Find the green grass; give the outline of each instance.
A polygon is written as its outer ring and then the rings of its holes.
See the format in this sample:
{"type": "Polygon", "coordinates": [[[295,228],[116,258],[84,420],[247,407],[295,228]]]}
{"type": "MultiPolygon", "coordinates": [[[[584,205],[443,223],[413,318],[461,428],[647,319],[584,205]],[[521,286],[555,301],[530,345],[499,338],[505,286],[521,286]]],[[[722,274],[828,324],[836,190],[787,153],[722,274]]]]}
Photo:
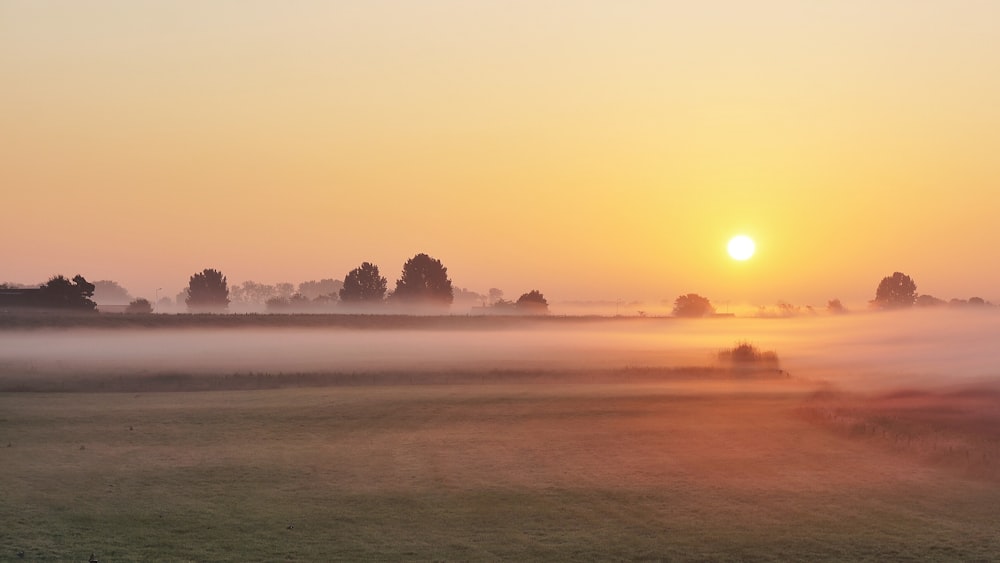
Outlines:
{"type": "Polygon", "coordinates": [[[1000,491],[992,480],[977,479],[830,429],[800,416],[806,392],[793,382],[707,382],[588,384],[370,386],[169,393],[3,393],[0,402],[0,561],[24,549],[24,560],[83,561],[94,551],[102,561],[551,560],[987,560],[1000,556],[995,524],[1000,513],[1000,491]]]}

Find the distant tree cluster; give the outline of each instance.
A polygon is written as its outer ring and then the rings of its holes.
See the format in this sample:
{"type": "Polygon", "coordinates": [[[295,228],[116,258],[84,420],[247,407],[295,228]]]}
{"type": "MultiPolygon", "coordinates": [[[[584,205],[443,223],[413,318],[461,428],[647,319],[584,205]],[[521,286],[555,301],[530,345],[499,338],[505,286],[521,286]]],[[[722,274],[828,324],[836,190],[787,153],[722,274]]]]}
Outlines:
{"type": "Polygon", "coordinates": [[[971,297],[967,299],[953,298],[947,301],[927,294],[917,294],[917,286],[913,279],[900,272],[895,272],[890,276],[883,278],[876,289],[876,296],[870,303],[871,308],[886,310],[910,308],[914,306],[919,307],[936,307],[945,306],[962,308],[967,307],[989,307],[993,304],[980,297],[971,297]]]}
{"type": "Polygon", "coordinates": [[[522,294],[517,300],[511,301],[503,298],[504,292],[497,288],[490,288],[488,296],[491,302],[480,309],[483,313],[493,315],[545,315],[549,314],[548,302],[542,293],[534,289],[522,294]]]}
{"type": "Polygon", "coordinates": [[[57,275],[48,280],[45,284],[35,288],[22,286],[16,287],[10,284],[3,284],[0,288],[0,307],[62,310],[78,312],[92,312],[96,310],[96,303],[91,299],[94,295],[95,285],[89,282],[81,275],[76,275],[71,280],[61,275],[57,275]]]}
{"type": "MultiPolygon", "coordinates": [[[[486,300],[486,296],[464,289],[456,289],[448,275],[448,271],[441,261],[421,252],[406,261],[392,291],[388,290],[388,280],[381,274],[378,266],[367,261],[345,274],[343,282],[331,279],[302,283],[295,292],[292,284],[285,283],[270,285],[248,281],[230,290],[224,275],[217,270],[207,269],[192,275],[188,287],[180,296],[191,312],[223,312],[231,302],[244,307],[250,304],[265,304],[267,312],[313,312],[338,308],[343,311],[375,311],[388,305],[405,312],[431,312],[447,310],[457,300],[470,307],[486,300]]],[[[540,292],[532,289],[511,306],[517,314],[543,314],[548,312],[548,303],[540,292]]],[[[490,292],[501,292],[495,288],[490,292]]]]}

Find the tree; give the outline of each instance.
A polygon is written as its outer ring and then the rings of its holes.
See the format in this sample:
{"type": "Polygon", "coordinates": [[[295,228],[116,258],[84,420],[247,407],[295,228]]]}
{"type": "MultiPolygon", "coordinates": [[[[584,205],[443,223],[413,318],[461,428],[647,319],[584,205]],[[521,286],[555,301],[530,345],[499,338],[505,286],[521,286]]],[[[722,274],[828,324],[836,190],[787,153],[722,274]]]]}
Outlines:
{"type": "Polygon", "coordinates": [[[341,303],[348,305],[370,305],[381,304],[384,300],[387,288],[387,279],[380,275],[378,266],[365,261],[361,266],[350,271],[344,279],[343,286],[338,293],[341,303]]]}
{"type": "Polygon", "coordinates": [[[914,281],[908,276],[900,272],[894,272],[891,276],[883,278],[877,287],[875,299],[871,302],[874,307],[885,309],[907,308],[912,306],[916,299],[916,291],[917,287],[914,281]]]}
{"type": "Polygon", "coordinates": [[[518,305],[514,302],[500,298],[490,306],[490,314],[503,315],[514,314],[518,305]]]}
{"type": "Polygon", "coordinates": [[[95,286],[80,275],[76,275],[71,281],[60,274],[50,279],[45,285],[41,286],[37,297],[39,306],[48,308],[75,309],[83,311],[95,311],[96,303],[90,299],[94,294],[95,286]]]}
{"type": "Polygon", "coordinates": [[[500,301],[503,299],[504,291],[498,288],[490,288],[488,291],[489,302],[492,304],[500,301]]]}
{"type": "Polygon", "coordinates": [[[452,304],[453,307],[464,307],[470,309],[485,303],[487,298],[486,296],[465,288],[453,288],[453,294],[454,298],[452,304]]]}
{"type": "Polygon", "coordinates": [[[923,294],[916,297],[914,304],[918,307],[934,307],[946,305],[948,304],[945,300],[937,298],[931,295],[923,294]]]}
{"type": "Polygon", "coordinates": [[[146,299],[142,298],[138,298],[130,302],[124,311],[129,314],[151,314],[153,310],[152,304],[146,299]]]}
{"type": "Polygon", "coordinates": [[[190,278],[185,301],[189,310],[193,312],[222,312],[226,310],[230,301],[228,297],[229,291],[226,277],[219,271],[212,269],[206,269],[201,272],[194,274],[190,278]]]}
{"type": "Polygon", "coordinates": [[[298,293],[306,297],[311,300],[315,300],[320,297],[336,295],[343,286],[343,281],[332,279],[322,279],[318,281],[311,281],[303,282],[298,285],[298,293]]]}
{"type": "Polygon", "coordinates": [[[709,316],[715,313],[715,310],[708,299],[693,293],[682,295],[677,298],[674,303],[673,314],[678,317],[688,317],[692,318],[709,316]]]}
{"type": "Polygon", "coordinates": [[[396,287],[391,296],[391,300],[399,304],[412,305],[425,305],[445,308],[451,305],[454,298],[452,284],[447,275],[447,268],[438,260],[422,253],[416,255],[404,264],[401,277],[396,283],[396,287]]]}
{"type": "Polygon", "coordinates": [[[123,287],[115,281],[107,280],[99,280],[94,282],[95,287],[93,300],[100,305],[121,305],[130,303],[133,299],[128,290],[123,287]]]}
{"type": "Polygon", "coordinates": [[[537,290],[531,290],[530,292],[522,294],[517,300],[516,305],[518,311],[528,314],[548,314],[548,303],[542,293],[537,290]]]}

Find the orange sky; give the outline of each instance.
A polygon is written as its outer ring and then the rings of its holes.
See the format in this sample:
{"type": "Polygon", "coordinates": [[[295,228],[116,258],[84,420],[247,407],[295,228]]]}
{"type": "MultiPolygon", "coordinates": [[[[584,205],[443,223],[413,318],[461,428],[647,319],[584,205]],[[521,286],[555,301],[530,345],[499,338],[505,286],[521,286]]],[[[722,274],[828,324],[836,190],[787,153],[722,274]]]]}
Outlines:
{"type": "Polygon", "coordinates": [[[423,251],[443,261],[456,285],[481,292],[497,286],[513,297],[536,287],[552,301],[624,299],[656,303],[690,291],[731,303],[824,305],[832,297],[859,304],[872,296],[880,278],[899,269],[916,279],[919,291],[944,298],[978,296],[1000,302],[1000,230],[995,226],[1000,194],[1000,3],[989,1],[793,1],[623,2],[571,0],[472,2],[0,1],[0,188],[3,200],[1,281],[34,283],[59,273],[116,280],[137,296],[174,295],[195,271],[217,267],[233,281],[292,282],[343,276],[363,261],[375,262],[393,283],[407,257],[423,251]],[[738,264],[724,253],[728,237],[743,232],[757,240],[757,256],[738,264]]]}

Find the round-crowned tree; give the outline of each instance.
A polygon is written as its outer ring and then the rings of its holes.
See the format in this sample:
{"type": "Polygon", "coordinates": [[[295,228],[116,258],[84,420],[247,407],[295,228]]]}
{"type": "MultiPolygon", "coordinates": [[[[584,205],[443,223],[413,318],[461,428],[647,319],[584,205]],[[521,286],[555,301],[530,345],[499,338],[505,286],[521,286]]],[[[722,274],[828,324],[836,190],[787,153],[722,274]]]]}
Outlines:
{"type": "Polygon", "coordinates": [[[673,316],[694,318],[699,317],[709,316],[715,313],[715,310],[708,299],[697,294],[692,293],[680,296],[674,301],[673,316]]]}
{"type": "Polygon", "coordinates": [[[347,274],[344,280],[343,286],[338,293],[342,305],[349,306],[369,306],[383,303],[387,288],[387,279],[379,274],[379,267],[368,262],[363,262],[360,267],[354,269],[347,274]]]}
{"type": "Polygon", "coordinates": [[[416,255],[404,264],[401,276],[390,298],[393,303],[410,306],[421,306],[437,308],[448,308],[454,299],[452,283],[447,274],[447,268],[442,265],[441,261],[422,253],[416,255]]]}
{"type": "Polygon", "coordinates": [[[202,313],[213,312],[223,312],[227,309],[229,302],[229,291],[226,277],[219,271],[212,269],[206,269],[201,272],[194,274],[190,278],[185,301],[189,311],[202,313]]]}
{"type": "Polygon", "coordinates": [[[516,307],[519,312],[526,314],[548,314],[548,303],[543,294],[537,290],[531,290],[530,292],[522,294],[518,299],[516,303],[516,307]]]}
{"type": "Polygon", "coordinates": [[[129,303],[125,310],[126,313],[131,314],[151,314],[153,311],[153,306],[146,298],[137,298],[129,303]]]}
{"type": "Polygon", "coordinates": [[[877,288],[875,299],[871,302],[875,307],[885,309],[907,308],[913,306],[917,298],[916,291],[917,287],[914,281],[908,276],[900,272],[895,272],[891,275],[882,279],[877,288]]]}

